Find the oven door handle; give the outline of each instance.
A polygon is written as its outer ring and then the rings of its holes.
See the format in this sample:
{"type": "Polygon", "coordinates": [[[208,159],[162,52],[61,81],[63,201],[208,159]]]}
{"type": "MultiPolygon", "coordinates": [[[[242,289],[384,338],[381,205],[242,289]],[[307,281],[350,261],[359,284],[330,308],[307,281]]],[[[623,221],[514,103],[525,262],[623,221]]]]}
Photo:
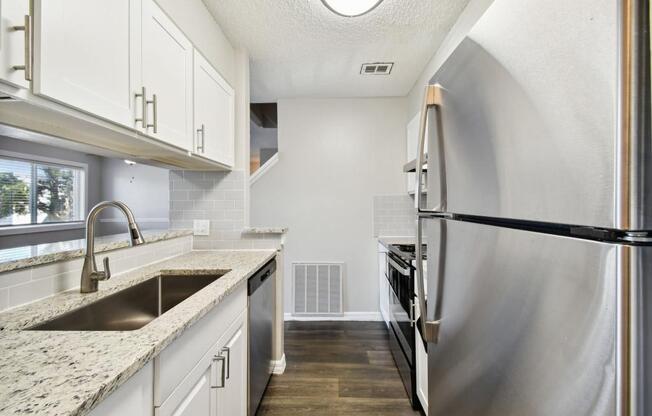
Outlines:
{"type": "Polygon", "coordinates": [[[388,261],[389,264],[395,269],[405,276],[410,276],[410,272],[409,268],[406,268],[397,263],[392,257],[388,255],[387,257],[388,261]]]}

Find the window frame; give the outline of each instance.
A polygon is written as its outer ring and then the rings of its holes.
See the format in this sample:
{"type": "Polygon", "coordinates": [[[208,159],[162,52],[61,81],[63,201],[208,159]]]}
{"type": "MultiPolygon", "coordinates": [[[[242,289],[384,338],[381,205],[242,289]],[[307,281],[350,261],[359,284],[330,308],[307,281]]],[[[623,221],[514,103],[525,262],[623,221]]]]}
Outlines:
{"type": "MultiPolygon", "coordinates": [[[[84,174],[84,178],[82,187],[83,195],[81,201],[83,205],[80,209],[82,219],[86,217],[89,203],[88,194],[88,164],[86,163],[42,156],[17,152],[2,150],[0,148],[0,158],[14,159],[31,163],[77,168],[83,170],[84,174]]],[[[75,221],[70,221],[54,223],[34,224],[25,224],[4,226],[0,226],[0,236],[55,231],[60,231],[83,228],[85,227],[85,219],[75,221]]]]}

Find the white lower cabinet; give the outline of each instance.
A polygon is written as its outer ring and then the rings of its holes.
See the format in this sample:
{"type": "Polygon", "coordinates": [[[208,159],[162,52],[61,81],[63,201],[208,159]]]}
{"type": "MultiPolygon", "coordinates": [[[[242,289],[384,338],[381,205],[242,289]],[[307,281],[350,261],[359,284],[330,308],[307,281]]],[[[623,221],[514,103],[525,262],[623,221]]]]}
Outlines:
{"type": "Polygon", "coordinates": [[[155,413],[152,405],[153,385],[153,364],[150,362],[134,375],[89,413],[90,416],[151,416],[155,413]]]}
{"type": "Polygon", "coordinates": [[[247,392],[248,382],[247,359],[247,328],[246,324],[247,320],[245,312],[224,337],[230,336],[226,341],[221,351],[222,356],[226,358],[226,370],[224,388],[217,389],[217,415],[222,416],[247,416],[247,392]]]}
{"type": "Polygon", "coordinates": [[[388,327],[389,325],[389,283],[386,276],[387,270],[387,249],[380,243],[378,243],[378,268],[379,290],[379,307],[382,318],[388,327]]]}
{"type": "Polygon", "coordinates": [[[154,403],[156,416],[246,416],[247,390],[247,302],[246,285],[242,285],[237,291],[228,297],[219,305],[176,340],[154,359],[154,403]]]}
{"type": "Polygon", "coordinates": [[[175,416],[214,416],[216,409],[216,402],[213,387],[211,387],[212,366],[209,365],[200,376],[196,383],[192,388],[189,394],[183,398],[182,402],[169,414],[175,416]]]}
{"type": "Polygon", "coordinates": [[[91,411],[90,416],[247,416],[247,395],[248,379],[247,356],[247,284],[243,284],[206,315],[170,344],[155,358],[91,411]]]}

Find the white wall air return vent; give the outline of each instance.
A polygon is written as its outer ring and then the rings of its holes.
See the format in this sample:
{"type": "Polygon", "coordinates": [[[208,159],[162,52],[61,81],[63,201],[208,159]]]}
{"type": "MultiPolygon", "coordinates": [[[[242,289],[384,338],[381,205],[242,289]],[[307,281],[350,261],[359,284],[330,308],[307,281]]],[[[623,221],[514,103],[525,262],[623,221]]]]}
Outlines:
{"type": "Polygon", "coordinates": [[[363,75],[389,75],[393,67],[394,63],[386,62],[384,63],[370,63],[362,64],[361,71],[360,73],[363,75]]]}
{"type": "Polygon", "coordinates": [[[344,263],[293,263],[293,315],[300,316],[319,316],[342,315],[342,287],[344,263]]]}

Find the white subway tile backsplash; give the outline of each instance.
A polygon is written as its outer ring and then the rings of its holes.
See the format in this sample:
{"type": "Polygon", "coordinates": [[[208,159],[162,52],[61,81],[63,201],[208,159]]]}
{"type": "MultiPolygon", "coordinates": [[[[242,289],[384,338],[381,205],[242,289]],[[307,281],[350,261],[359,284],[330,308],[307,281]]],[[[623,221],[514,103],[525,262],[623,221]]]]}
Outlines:
{"type": "Polygon", "coordinates": [[[50,277],[59,275],[71,272],[80,272],[82,268],[83,264],[83,259],[78,259],[67,261],[54,263],[43,266],[39,266],[31,268],[31,275],[32,280],[38,280],[46,277],[50,277]]]}
{"type": "MultiPolygon", "coordinates": [[[[0,311],[44,298],[79,286],[80,282],[83,259],[76,259],[10,272],[0,273],[0,311]]],[[[185,236],[179,238],[106,252],[97,256],[98,261],[104,257],[110,257],[112,273],[116,275],[131,269],[189,252],[192,248],[192,236],[185,236]]]]}
{"type": "Polygon", "coordinates": [[[25,270],[21,270],[4,273],[0,274],[0,288],[5,288],[17,285],[31,281],[31,274],[29,269],[25,270]]]}
{"type": "Polygon", "coordinates": [[[195,236],[193,240],[193,247],[198,250],[227,249],[278,248],[280,244],[280,238],[268,240],[263,235],[243,236],[242,232],[245,222],[245,188],[247,184],[244,171],[218,172],[207,172],[175,171],[170,174],[170,220],[172,229],[185,229],[192,228],[192,219],[205,219],[210,220],[210,236],[195,236]]]}
{"type": "Polygon", "coordinates": [[[374,236],[414,236],[416,233],[416,218],[415,214],[414,201],[409,195],[402,194],[396,195],[383,195],[374,197],[373,206],[374,236]]]}
{"type": "Polygon", "coordinates": [[[13,307],[38,300],[52,295],[56,293],[54,290],[54,280],[51,276],[43,279],[35,280],[19,285],[8,288],[9,290],[9,307],[13,307]]]}
{"type": "Polygon", "coordinates": [[[7,309],[9,306],[8,289],[0,289],[0,311],[7,309]]]}

